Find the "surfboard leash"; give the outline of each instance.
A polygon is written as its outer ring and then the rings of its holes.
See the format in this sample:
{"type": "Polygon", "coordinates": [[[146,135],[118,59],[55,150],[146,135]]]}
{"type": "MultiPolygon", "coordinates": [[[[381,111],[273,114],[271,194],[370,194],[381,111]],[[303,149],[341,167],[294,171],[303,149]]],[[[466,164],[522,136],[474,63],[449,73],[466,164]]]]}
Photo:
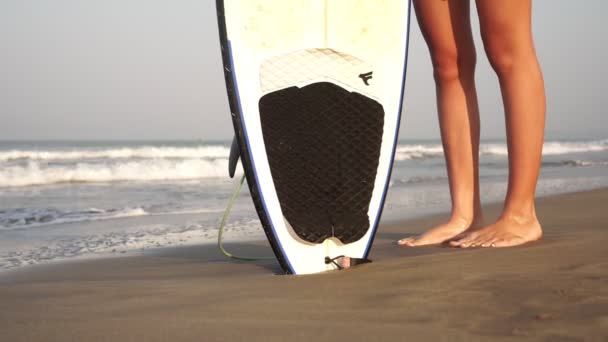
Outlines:
{"type": "MultiPolygon", "coordinates": [[[[245,179],[245,175],[243,175],[234,190],[221,220],[218,235],[218,247],[223,255],[230,259],[242,261],[253,261],[276,260],[274,257],[262,257],[244,256],[236,255],[226,250],[223,244],[223,236],[228,218],[229,218],[231,211],[236,200],[242,189],[245,179]]],[[[325,264],[334,264],[341,271],[344,267],[337,262],[338,259],[346,257],[341,255],[333,258],[326,256],[325,259],[325,264]]],[[[373,262],[368,259],[355,258],[349,257],[350,267],[360,264],[373,262]]]]}
{"type": "Polygon", "coordinates": [[[228,219],[232,210],[232,208],[236,200],[242,189],[245,179],[245,175],[243,175],[235,188],[231,197],[228,203],[220,224],[218,235],[218,247],[223,255],[231,259],[243,261],[252,261],[273,260],[276,258],[272,257],[262,257],[242,256],[236,255],[226,250],[223,244],[223,235],[226,225],[228,219]]]}

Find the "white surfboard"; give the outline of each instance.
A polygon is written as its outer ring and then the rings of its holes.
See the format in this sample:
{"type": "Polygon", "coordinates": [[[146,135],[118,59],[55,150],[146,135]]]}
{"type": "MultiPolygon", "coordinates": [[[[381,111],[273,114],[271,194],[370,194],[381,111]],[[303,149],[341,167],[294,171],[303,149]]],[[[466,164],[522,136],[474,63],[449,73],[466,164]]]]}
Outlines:
{"type": "Polygon", "coordinates": [[[406,68],[410,7],[409,1],[399,0],[218,0],[217,5],[224,66],[230,105],[238,147],[252,197],[262,224],[275,254],[286,274],[307,274],[333,270],[338,266],[328,260],[342,256],[363,259],[368,257],[380,218],[389,182],[398,133],[406,68]]]}

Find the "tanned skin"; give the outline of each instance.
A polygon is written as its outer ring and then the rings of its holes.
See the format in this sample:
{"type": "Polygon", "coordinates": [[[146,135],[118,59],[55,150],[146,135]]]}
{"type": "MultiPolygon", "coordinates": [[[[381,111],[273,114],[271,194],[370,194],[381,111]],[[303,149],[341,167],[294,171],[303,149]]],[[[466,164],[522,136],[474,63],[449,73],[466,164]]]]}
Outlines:
{"type": "Polygon", "coordinates": [[[477,10],[485,52],[499,80],[505,114],[509,167],[508,189],[501,215],[496,222],[486,225],[483,221],[480,202],[478,172],[478,154],[480,129],[479,110],[474,78],[476,59],[476,53],[471,31],[469,0],[413,0],[415,11],[432,60],[436,85],[438,115],[447,168],[452,204],[451,214],[445,223],[432,228],[420,235],[399,240],[398,244],[411,247],[444,243],[460,248],[475,247],[506,247],[524,244],[542,238],[542,228],[536,216],[534,201],[536,186],[541,163],[545,121],[545,95],[543,78],[536,54],[531,31],[531,0],[476,0],[477,10]]]}

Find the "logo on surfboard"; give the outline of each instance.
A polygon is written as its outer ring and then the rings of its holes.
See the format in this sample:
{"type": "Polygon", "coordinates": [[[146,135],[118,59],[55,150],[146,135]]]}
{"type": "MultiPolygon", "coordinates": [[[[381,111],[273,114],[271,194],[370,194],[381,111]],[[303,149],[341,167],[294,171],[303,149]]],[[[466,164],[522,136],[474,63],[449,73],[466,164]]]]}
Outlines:
{"type": "Polygon", "coordinates": [[[369,72],[360,74],[359,77],[360,78],[361,78],[365,85],[368,86],[370,85],[369,82],[373,77],[373,75],[372,77],[373,71],[371,71],[369,72]]]}

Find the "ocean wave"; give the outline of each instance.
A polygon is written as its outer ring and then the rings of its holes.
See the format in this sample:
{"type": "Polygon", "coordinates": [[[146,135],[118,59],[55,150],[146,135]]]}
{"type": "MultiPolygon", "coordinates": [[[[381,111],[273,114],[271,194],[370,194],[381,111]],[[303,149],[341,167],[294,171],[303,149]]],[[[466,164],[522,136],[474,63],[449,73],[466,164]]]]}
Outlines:
{"type": "Polygon", "coordinates": [[[427,145],[417,144],[412,145],[408,144],[401,144],[397,146],[395,156],[395,160],[400,161],[415,159],[431,158],[443,156],[443,150],[442,145],[436,144],[431,144],[427,145]]]}
{"type": "Polygon", "coordinates": [[[608,166],[608,161],[599,161],[579,160],[565,160],[561,161],[549,161],[541,163],[543,166],[556,167],[562,167],[566,166],[573,167],[581,167],[604,166],[608,166]]]}
{"type": "Polygon", "coordinates": [[[27,160],[76,160],[99,159],[125,159],[140,158],[144,159],[173,158],[185,158],[189,159],[198,158],[228,158],[229,152],[229,148],[225,146],[217,145],[211,146],[185,147],[166,147],[144,146],[133,148],[92,149],[52,150],[14,150],[0,151],[0,161],[27,160]]]}
{"type": "MultiPolygon", "coordinates": [[[[596,140],[598,141],[576,142],[557,142],[553,141],[545,142],[543,146],[543,156],[577,153],[596,152],[608,151],[608,140],[596,140]]],[[[441,144],[399,144],[396,149],[395,158],[396,161],[402,161],[416,159],[425,159],[443,157],[443,149],[441,144]]],[[[493,156],[508,156],[508,150],[506,144],[494,143],[485,143],[480,145],[479,151],[480,155],[493,156]]]]}
{"type": "MultiPolygon", "coordinates": [[[[599,141],[575,142],[557,142],[553,141],[545,142],[543,146],[543,151],[542,153],[544,156],[577,153],[595,152],[608,151],[608,140],[597,140],[599,141]]],[[[482,144],[480,147],[480,154],[485,155],[495,155],[504,156],[508,155],[507,145],[503,144],[482,144]]]]}
{"type": "Polygon", "coordinates": [[[391,180],[389,186],[398,186],[418,184],[424,183],[428,183],[441,182],[449,179],[445,176],[412,176],[414,177],[403,179],[397,179],[391,180]]]}
{"type": "Polygon", "coordinates": [[[78,163],[66,165],[54,165],[36,161],[30,161],[24,165],[7,166],[0,168],[0,187],[16,187],[36,185],[45,185],[63,183],[83,183],[129,181],[151,181],[184,180],[226,177],[228,164],[228,159],[216,159],[212,160],[202,159],[183,159],[179,160],[163,159],[148,159],[144,160],[107,163],[78,163]]]}
{"type": "MultiPolygon", "coordinates": [[[[96,149],[79,148],[69,149],[46,150],[24,149],[0,150],[0,162],[21,161],[72,161],[138,159],[221,159],[228,158],[229,148],[223,145],[205,145],[207,146],[184,147],[158,146],[148,146],[96,149]]],[[[590,152],[608,151],[608,139],[603,140],[565,142],[551,141],[545,142],[543,149],[543,155],[553,155],[590,152]]],[[[440,143],[414,144],[400,143],[396,149],[395,160],[403,160],[442,157],[444,152],[440,143]]],[[[489,155],[506,156],[508,152],[506,144],[502,143],[482,143],[480,147],[480,155],[489,155]]]]}
{"type": "MultiPolygon", "coordinates": [[[[217,226],[199,222],[189,222],[184,224],[175,226],[162,224],[133,228],[127,231],[123,230],[101,234],[93,232],[77,236],[71,236],[35,244],[8,251],[0,251],[0,271],[30,265],[59,260],[63,260],[81,257],[99,257],[127,253],[135,253],[149,249],[200,244],[216,243],[218,230],[217,226]]],[[[256,219],[243,219],[226,225],[226,238],[233,242],[263,239],[264,235],[260,222],[256,219]]]]}
{"type": "Polygon", "coordinates": [[[139,207],[133,208],[111,209],[103,210],[105,209],[90,208],[86,210],[72,211],[63,211],[52,208],[21,208],[4,210],[0,211],[0,230],[12,230],[36,227],[53,224],[93,221],[131,217],[144,216],[149,214],[143,208],[139,207]]]}
{"type": "Polygon", "coordinates": [[[151,212],[142,207],[127,207],[118,209],[114,208],[107,209],[89,208],[85,210],[77,210],[67,211],[54,208],[24,208],[6,209],[0,210],[0,231],[5,230],[18,230],[43,226],[56,224],[95,221],[144,216],[173,215],[186,215],[201,214],[218,213],[222,211],[221,209],[193,209],[170,210],[155,212],[151,212]]]}

